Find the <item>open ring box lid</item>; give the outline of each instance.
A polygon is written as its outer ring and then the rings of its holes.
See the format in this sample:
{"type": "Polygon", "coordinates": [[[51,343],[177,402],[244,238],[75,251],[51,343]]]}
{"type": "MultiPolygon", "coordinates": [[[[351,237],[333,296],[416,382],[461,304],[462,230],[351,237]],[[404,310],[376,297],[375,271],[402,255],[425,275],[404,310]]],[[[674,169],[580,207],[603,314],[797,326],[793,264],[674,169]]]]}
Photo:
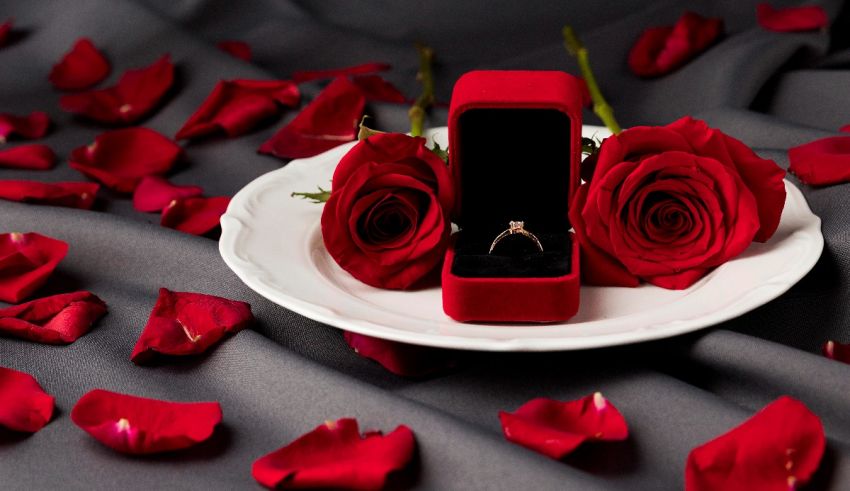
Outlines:
{"type": "Polygon", "coordinates": [[[449,116],[449,140],[450,162],[458,198],[455,220],[460,227],[446,255],[442,273],[443,308],[447,315],[461,322],[551,322],[567,320],[577,312],[579,303],[579,249],[571,234],[568,213],[571,198],[579,182],[582,101],[580,81],[571,75],[556,71],[473,71],[462,76],[454,86],[449,116]],[[535,234],[541,242],[545,252],[538,251],[533,241],[520,235],[513,235],[500,242],[492,255],[488,253],[492,241],[509,226],[509,221],[524,221],[526,230],[535,234]]]}

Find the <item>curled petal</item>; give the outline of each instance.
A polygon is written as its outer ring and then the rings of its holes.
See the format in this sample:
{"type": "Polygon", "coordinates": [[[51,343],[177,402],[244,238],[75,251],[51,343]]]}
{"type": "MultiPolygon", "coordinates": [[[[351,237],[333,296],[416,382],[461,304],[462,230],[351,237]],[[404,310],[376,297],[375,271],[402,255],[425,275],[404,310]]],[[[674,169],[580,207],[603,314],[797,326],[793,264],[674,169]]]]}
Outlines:
{"type": "Polygon", "coordinates": [[[224,40],[226,41],[221,41],[216,44],[217,48],[227,53],[236,58],[249,62],[252,60],[252,50],[249,44],[243,41],[233,40],[224,40]]]}
{"type": "Polygon", "coordinates": [[[144,212],[160,212],[173,201],[185,198],[200,196],[203,192],[202,188],[198,186],[187,185],[183,186],[172,184],[166,179],[156,176],[145,176],[139,183],[134,192],[133,199],[133,205],[135,209],[144,212]]]}
{"type": "Polygon", "coordinates": [[[96,388],[84,395],[76,404],[71,413],[71,418],[74,423],[104,445],[122,453],[137,455],[158,453],[183,449],[193,446],[210,438],[223,416],[218,402],[196,402],[190,403],[172,402],[127,395],[96,388]]]}
{"type": "Polygon", "coordinates": [[[505,438],[512,442],[556,459],[561,459],[586,441],[614,441],[625,440],[628,436],[626,421],[616,408],[598,392],[578,400],[565,402],[542,398],[537,398],[527,402],[513,413],[501,412],[499,414],[505,438]]]}
{"type": "Polygon", "coordinates": [[[217,343],[227,334],[235,334],[254,321],[249,304],[214,296],[196,293],[173,292],[161,287],[157,302],[131,356],[131,360],[136,363],[142,363],[152,358],[155,353],[170,355],[188,355],[202,353],[217,343]]]}
{"type": "Polygon", "coordinates": [[[46,183],[34,181],[12,180],[0,180],[0,199],[20,202],[85,209],[91,209],[93,205],[100,186],[96,183],[86,182],[66,182],[46,183]]]}
{"type": "Polygon", "coordinates": [[[98,297],[87,291],[69,293],[50,296],[0,310],[0,333],[11,336],[47,344],[70,344],[88,332],[96,321],[107,312],[106,304],[98,297]]]}
{"type": "Polygon", "coordinates": [[[30,433],[37,432],[49,422],[52,416],[54,407],[54,398],[45,392],[34,377],[26,373],[0,366],[0,426],[14,431],[30,433]]]}
{"type": "Polygon", "coordinates": [[[11,303],[17,303],[25,299],[45,282],[68,252],[68,243],[35,233],[12,233],[0,234],[0,301],[11,303]]]}
{"type": "Polygon", "coordinates": [[[394,85],[377,75],[363,75],[361,76],[352,77],[352,82],[359,87],[368,101],[373,101],[393,103],[407,103],[407,98],[394,85]]]}
{"type": "Polygon", "coordinates": [[[823,353],[827,358],[850,364],[850,344],[843,344],[830,340],[825,343],[822,349],[823,353]]]}
{"type": "Polygon", "coordinates": [[[161,220],[161,225],[194,235],[204,235],[216,229],[220,224],[220,218],[225,212],[230,201],[230,197],[192,197],[172,200],[162,211],[161,220]]]}
{"type": "Polygon", "coordinates": [[[0,143],[5,143],[12,135],[16,135],[26,139],[36,139],[45,136],[50,125],[50,119],[46,112],[35,111],[27,116],[19,116],[7,113],[0,114],[0,143]]]}
{"type": "Polygon", "coordinates": [[[846,133],[850,133],[850,124],[846,125],[845,125],[839,128],[839,132],[846,133]]]}
{"type": "Polygon", "coordinates": [[[94,143],[73,150],[70,159],[70,166],[85,175],[102,183],[108,187],[120,192],[131,193],[144,176],[161,175],[168,172],[182,154],[182,148],[166,137],[148,128],[137,127],[106,132],[96,137],[94,143]]]}
{"type": "Polygon", "coordinates": [[[337,421],[329,421],[285,446],[256,460],[253,465],[252,475],[261,484],[272,489],[326,488],[360,490],[378,490],[383,488],[390,473],[402,470],[412,460],[415,444],[415,439],[412,431],[402,424],[386,436],[377,431],[360,435],[356,419],[345,418],[337,421]]]}
{"type": "Polygon", "coordinates": [[[790,163],[789,171],[797,176],[804,183],[817,186],[841,183],[850,181],[850,136],[839,136],[820,139],[789,149],[788,154],[790,163]]]}
{"type": "Polygon", "coordinates": [[[365,106],[365,98],[361,90],[347,78],[341,77],[335,79],[289,123],[277,132],[258,149],[260,153],[269,154],[282,158],[299,158],[310,157],[355,139],[357,134],[356,127],[365,106]]]}
{"type": "Polygon", "coordinates": [[[734,429],[692,450],[688,457],[686,469],[686,491],[705,491],[721,489],[729,491],[742,491],[759,489],[792,490],[805,484],[818,467],[824,452],[825,439],[822,425],[819,418],[800,402],[785,395],[766,406],[752,417],[734,429]]]}
{"type": "Polygon", "coordinates": [[[26,144],[3,150],[0,150],[0,168],[12,168],[34,170],[46,170],[50,169],[54,166],[56,159],[56,155],[49,146],[38,144],[26,144]]]}
{"type": "Polygon", "coordinates": [[[444,350],[418,346],[381,339],[348,331],[344,331],[344,338],[347,343],[357,354],[375,361],[394,374],[406,377],[422,377],[438,373],[456,366],[456,361],[453,350],[444,350]]]}
{"type": "Polygon", "coordinates": [[[705,50],[716,41],[722,31],[722,19],[716,18],[706,18],[692,12],[685,12],[674,26],[658,27],[649,28],[643,32],[632,47],[628,57],[628,64],[633,73],[642,77],[655,77],[669,73],[680,67],[705,50]]]}
{"type": "Polygon", "coordinates": [[[757,20],[760,26],[766,30],[778,32],[788,32],[811,31],[826,28],[829,24],[829,20],[823,8],[815,5],[783,8],[776,9],[768,3],[761,3],[757,5],[757,20]]]}
{"type": "Polygon", "coordinates": [[[159,104],[162,98],[171,87],[174,79],[174,67],[168,54],[148,67],[126,71],[115,86],[103,89],[65,95],[60,100],[60,106],[66,111],[98,122],[110,124],[130,124],[135,123],[155,109],[159,104]]]}
{"type": "Polygon", "coordinates": [[[49,75],[50,82],[57,88],[61,90],[79,90],[88,88],[104,80],[109,73],[111,68],[109,63],[104,56],[94,45],[90,39],[81,37],[52,69],[49,75]]]}
{"type": "Polygon", "coordinates": [[[388,63],[370,62],[362,64],[343,68],[313,71],[296,71],[292,77],[293,81],[299,84],[313,80],[326,79],[356,75],[362,75],[389,70],[391,67],[388,63]]]}

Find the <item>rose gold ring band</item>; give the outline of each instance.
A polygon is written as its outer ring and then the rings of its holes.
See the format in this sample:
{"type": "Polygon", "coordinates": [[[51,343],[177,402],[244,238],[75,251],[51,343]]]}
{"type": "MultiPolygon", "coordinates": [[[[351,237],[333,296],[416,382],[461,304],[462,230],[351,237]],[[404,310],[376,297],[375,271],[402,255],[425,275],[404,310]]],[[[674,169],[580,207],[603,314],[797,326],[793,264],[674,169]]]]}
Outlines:
{"type": "Polygon", "coordinates": [[[509,221],[509,228],[502,232],[495,238],[490,247],[488,254],[492,254],[499,242],[509,236],[519,234],[533,241],[540,252],[544,251],[542,244],[534,234],[524,229],[524,221],[509,221]]]}

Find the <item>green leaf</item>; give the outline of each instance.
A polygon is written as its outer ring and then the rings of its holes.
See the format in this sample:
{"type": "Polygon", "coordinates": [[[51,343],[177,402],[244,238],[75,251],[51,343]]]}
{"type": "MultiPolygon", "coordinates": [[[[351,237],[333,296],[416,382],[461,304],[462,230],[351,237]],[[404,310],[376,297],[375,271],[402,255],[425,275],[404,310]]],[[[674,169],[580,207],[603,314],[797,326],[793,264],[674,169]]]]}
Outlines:
{"type": "Polygon", "coordinates": [[[319,204],[327,202],[331,194],[331,191],[321,188],[321,186],[317,186],[319,191],[314,193],[306,192],[295,192],[291,193],[291,197],[298,197],[310,200],[314,203],[319,204]]]}
{"type": "Polygon", "coordinates": [[[434,153],[444,161],[448,166],[448,162],[449,156],[448,147],[444,149],[440,147],[439,143],[434,140],[434,147],[430,150],[434,153]]]}

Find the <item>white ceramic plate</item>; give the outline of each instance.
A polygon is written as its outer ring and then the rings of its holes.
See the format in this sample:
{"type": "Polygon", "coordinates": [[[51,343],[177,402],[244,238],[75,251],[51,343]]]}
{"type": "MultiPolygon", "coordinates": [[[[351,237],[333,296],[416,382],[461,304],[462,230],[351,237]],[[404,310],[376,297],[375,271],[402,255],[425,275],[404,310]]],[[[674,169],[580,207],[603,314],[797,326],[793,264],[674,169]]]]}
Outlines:
{"type": "MultiPolygon", "coordinates": [[[[743,314],[779,296],[811,270],[822,252],[823,244],[819,218],[813,215],[800,191],[786,180],[787,200],[778,231],[767,244],[753,243],[743,255],[721,266],[687,290],[671,291],[648,285],[636,288],[582,287],[579,313],[566,323],[541,325],[461,324],[443,314],[440,288],[409,292],[382,290],[363,285],[337,266],[324,247],[319,226],[323,206],[289,196],[292,191],[313,191],[318,184],[328,189],[333,171],[340,158],[353,146],[353,142],[309,159],[296,160],[251,182],[234,197],[221,221],[220,252],[225,262],[251,288],[273,302],[319,322],[371,336],[420,345],[462,349],[500,351],[543,351],[580,349],[624,344],[668,337],[704,328],[743,314]]],[[[447,143],[446,127],[428,133],[444,147],[447,143]]],[[[598,127],[584,127],[585,136],[608,136],[608,130],[598,127]]]]}

